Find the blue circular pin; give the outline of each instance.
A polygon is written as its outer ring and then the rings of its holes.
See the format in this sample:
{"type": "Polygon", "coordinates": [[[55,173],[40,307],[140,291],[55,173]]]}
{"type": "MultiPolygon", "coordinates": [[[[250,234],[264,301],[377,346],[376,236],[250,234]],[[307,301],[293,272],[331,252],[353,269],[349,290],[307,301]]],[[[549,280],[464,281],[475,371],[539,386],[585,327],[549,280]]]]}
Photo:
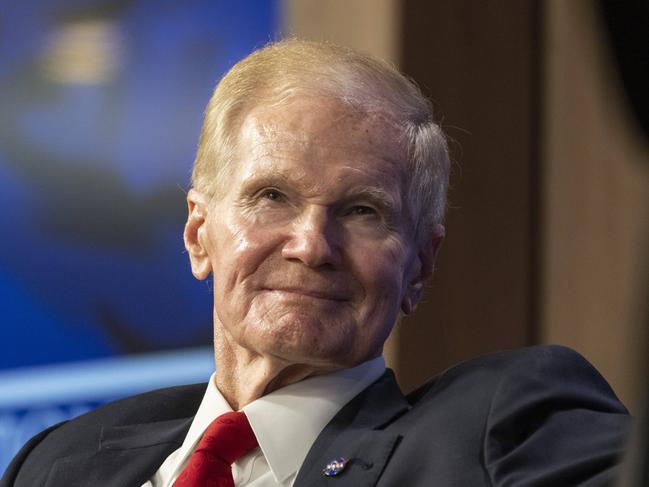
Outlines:
{"type": "Polygon", "coordinates": [[[335,459],[328,463],[322,471],[323,475],[328,477],[335,476],[339,475],[345,468],[348,462],[348,460],[342,457],[340,457],[335,459]]]}

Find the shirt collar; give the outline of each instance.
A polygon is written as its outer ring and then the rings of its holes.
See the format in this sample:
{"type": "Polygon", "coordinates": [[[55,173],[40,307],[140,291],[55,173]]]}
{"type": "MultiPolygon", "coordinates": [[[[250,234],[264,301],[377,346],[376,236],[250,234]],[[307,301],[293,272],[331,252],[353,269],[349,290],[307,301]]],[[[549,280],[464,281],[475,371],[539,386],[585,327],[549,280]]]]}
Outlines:
{"type": "MultiPolygon", "coordinates": [[[[383,357],[377,357],[356,367],[306,379],[277,390],[252,402],[243,408],[255,434],[260,447],[277,482],[281,483],[298,471],[311,447],[322,430],[343,406],[382,375],[385,370],[385,362],[383,357]]],[[[233,410],[217,388],[214,373],[210,379],[206,392],[196,415],[180,450],[183,457],[188,457],[211,422],[217,417],[233,410]]]]}
{"type": "Polygon", "coordinates": [[[243,408],[255,433],[260,447],[277,482],[282,482],[298,471],[311,447],[320,433],[341,408],[354,397],[382,375],[385,369],[385,363],[382,356],[350,369],[346,369],[329,374],[310,378],[285,387],[275,391],[254,401],[243,408]]]}
{"type": "Polygon", "coordinates": [[[181,457],[186,458],[190,456],[208,426],[219,416],[227,412],[231,412],[232,409],[227,401],[217,389],[215,383],[215,377],[213,373],[208,383],[207,388],[201,403],[180,449],[180,453],[181,457]]]}

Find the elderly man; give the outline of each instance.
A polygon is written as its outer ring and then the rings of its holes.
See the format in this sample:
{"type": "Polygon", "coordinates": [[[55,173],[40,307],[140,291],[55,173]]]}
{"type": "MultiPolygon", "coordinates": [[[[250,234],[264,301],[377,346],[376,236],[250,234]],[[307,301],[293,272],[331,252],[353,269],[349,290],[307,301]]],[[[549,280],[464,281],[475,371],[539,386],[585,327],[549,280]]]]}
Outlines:
{"type": "Polygon", "coordinates": [[[432,118],[430,106],[415,85],[390,66],[347,49],[291,39],[264,47],[237,64],[220,82],[208,106],[187,201],[189,211],[184,237],[195,278],[214,280],[214,340],[216,371],[207,384],[166,389],[122,400],[40,433],[23,448],[6,473],[1,486],[276,486],[352,485],[415,486],[545,486],[604,485],[611,480],[627,427],[627,413],[599,374],[574,352],[558,347],[540,347],[491,355],[452,368],[405,398],[381,358],[383,345],[399,316],[415,310],[442,239],[449,161],[444,136],[432,118]]]}

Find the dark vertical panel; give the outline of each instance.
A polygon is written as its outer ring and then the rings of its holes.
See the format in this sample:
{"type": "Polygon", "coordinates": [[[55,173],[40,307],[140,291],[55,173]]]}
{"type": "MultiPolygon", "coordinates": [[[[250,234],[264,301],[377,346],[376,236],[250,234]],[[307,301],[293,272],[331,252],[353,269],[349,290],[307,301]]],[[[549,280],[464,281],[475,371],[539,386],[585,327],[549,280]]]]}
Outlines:
{"type": "Polygon", "coordinates": [[[538,3],[530,1],[477,2],[469,0],[449,0],[430,2],[408,0],[403,3],[403,48],[400,65],[431,96],[446,131],[452,139],[452,155],[455,162],[452,178],[451,205],[447,220],[447,238],[439,258],[436,276],[417,314],[401,323],[398,370],[403,387],[409,389],[425,377],[457,361],[483,352],[529,344],[533,338],[535,293],[536,230],[538,223],[536,211],[537,178],[538,22],[538,3]]]}

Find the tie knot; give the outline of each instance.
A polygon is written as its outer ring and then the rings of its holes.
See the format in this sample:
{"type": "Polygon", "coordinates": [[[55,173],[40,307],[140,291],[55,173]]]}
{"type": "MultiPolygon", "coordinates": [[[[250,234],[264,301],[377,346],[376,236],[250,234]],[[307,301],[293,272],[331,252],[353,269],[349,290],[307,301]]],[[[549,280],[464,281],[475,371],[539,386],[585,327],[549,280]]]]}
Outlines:
{"type": "Polygon", "coordinates": [[[196,451],[203,451],[215,456],[227,464],[231,464],[254,448],[258,446],[257,440],[246,416],[243,412],[228,412],[218,417],[209,425],[200,441],[196,451]]]}

